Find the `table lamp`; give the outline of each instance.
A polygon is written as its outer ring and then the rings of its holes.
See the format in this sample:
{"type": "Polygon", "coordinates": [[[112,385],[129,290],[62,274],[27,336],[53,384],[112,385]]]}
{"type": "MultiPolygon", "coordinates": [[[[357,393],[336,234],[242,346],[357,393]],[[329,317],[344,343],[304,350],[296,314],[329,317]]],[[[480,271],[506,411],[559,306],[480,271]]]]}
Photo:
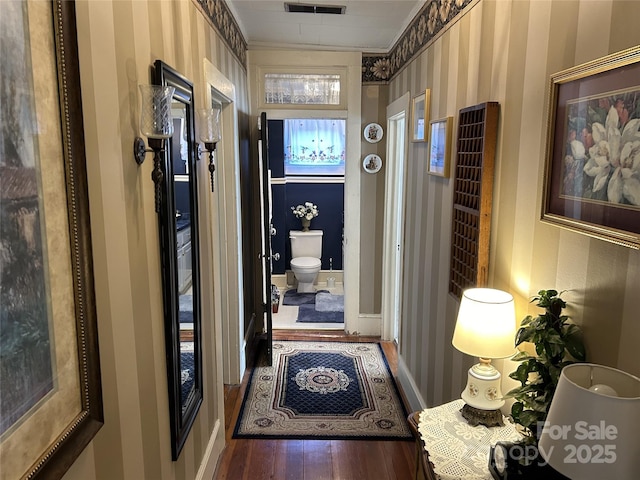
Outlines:
{"type": "Polygon", "coordinates": [[[491,358],[504,358],[515,354],[515,339],[516,329],[514,301],[512,295],[500,290],[485,288],[471,288],[463,292],[452,341],[453,346],[459,351],[479,358],[480,362],[469,369],[467,385],[460,396],[465,402],[461,415],[473,426],[480,424],[487,426],[503,425],[501,409],[505,402],[501,390],[501,375],[491,363],[491,358]]]}
{"type": "Polygon", "coordinates": [[[586,363],[578,363],[563,367],[538,444],[540,454],[555,470],[570,478],[583,480],[598,479],[632,480],[637,478],[640,471],[640,444],[638,437],[640,430],[640,378],[614,368],[586,363]]]}

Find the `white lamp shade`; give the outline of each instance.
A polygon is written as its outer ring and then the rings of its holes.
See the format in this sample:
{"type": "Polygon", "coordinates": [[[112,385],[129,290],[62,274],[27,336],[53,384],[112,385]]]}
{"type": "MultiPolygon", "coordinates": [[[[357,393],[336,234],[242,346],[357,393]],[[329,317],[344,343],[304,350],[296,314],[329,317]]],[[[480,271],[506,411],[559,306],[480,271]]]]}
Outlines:
{"type": "Polygon", "coordinates": [[[593,364],[582,363],[568,365],[562,371],[538,445],[541,456],[556,470],[569,478],[582,480],[597,479],[629,480],[638,478],[640,469],[640,379],[617,369],[593,364]],[[611,393],[611,388],[616,392],[612,395],[598,392],[611,393]]]}
{"type": "Polygon", "coordinates": [[[485,288],[473,288],[464,291],[460,305],[452,341],[453,346],[460,351],[469,355],[486,359],[507,357],[515,354],[515,337],[516,331],[515,310],[513,297],[508,293],[500,290],[485,288]]]}

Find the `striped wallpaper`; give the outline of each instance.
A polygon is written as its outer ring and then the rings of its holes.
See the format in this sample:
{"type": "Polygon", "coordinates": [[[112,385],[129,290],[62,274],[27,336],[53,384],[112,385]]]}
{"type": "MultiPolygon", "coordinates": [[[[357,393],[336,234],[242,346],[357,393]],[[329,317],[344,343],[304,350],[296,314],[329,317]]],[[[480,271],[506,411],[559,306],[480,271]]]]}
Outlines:
{"type": "MultiPolygon", "coordinates": [[[[113,1],[78,1],[77,9],[82,95],[84,112],[93,243],[105,424],[65,476],[65,480],[174,480],[212,477],[218,454],[224,444],[224,424],[220,321],[209,295],[203,299],[203,326],[204,401],[178,462],[171,461],[162,300],[161,272],[156,215],[154,211],[151,155],[140,168],[132,158],[133,137],[138,133],[138,84],[150,82],[149,66],[157,59],[161,59],[194,82],[197,108],[204,100],[204,80],[203,59],[207,59],[235,85],[241,136],[248,136],[248,93],[246,70],[211,26],[194,1],[117,0],[113,1]],[[213,461],[200,471],[202,461],[209,456],[213,461]]],[[[202,286],[204,291],[214,291],[213,258],[211,246],[217,227],[207,218],[201,225],[202,286]]],[[[206,192],[208,182],[202,182],[201,201],[211,201],[211,193],[206,192]]],[[[206,162],[200,162],[200,177],[207,178],[206,162]]]]}
{"type": "MultiPolygon", "coordinates": [[[[640,252],[543,224],[538,220],[541,200],[547,78],[554,72],[639,44],[637,21],[640,16],[640,1],[514,0],[482,0],[409,64],[390,83],[389,102],[409,91],[413,97],[431,88],[431,119],[453,116],[457,128],[457,114],[460,108],[488,101],[500,102],[501,112],[494,189],[489,285],[514,293],[518,319],[540,310],[527,302],[540,289],[568,290],[563,296],[569,305],[567,312],[584,329],[589,361],[615,366],[639,376],[640,365],[634,352],[640,342],[640,252]]],[[[428,407],[459,397],[466,381],[466,370],[473,360],[459,353],[450,345],[458,304],[447,292],[451,226],[452,180],[426,175],[427,144],[410,143],[407,177],[404,276],[403,280],[401,354],[428,407]]],[[[504,360],[504,373],[514,371],[512,362],[504,360]]]]}

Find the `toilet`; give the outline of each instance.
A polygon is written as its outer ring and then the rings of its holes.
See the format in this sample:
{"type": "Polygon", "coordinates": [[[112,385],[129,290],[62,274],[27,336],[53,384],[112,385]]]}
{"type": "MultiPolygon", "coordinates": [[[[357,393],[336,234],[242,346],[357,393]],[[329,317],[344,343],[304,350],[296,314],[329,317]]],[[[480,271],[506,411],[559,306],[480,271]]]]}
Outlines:
{"type": "Polygon", "coordinates": [[[322,241],[323,232],[320,230],[300,231],[292,230],[290,233],[291,251],[292,253],[291,268],[298,283],[297,292],[302,293],[311,293],[315,292],[314,284],[321,267],[322,241]]]}

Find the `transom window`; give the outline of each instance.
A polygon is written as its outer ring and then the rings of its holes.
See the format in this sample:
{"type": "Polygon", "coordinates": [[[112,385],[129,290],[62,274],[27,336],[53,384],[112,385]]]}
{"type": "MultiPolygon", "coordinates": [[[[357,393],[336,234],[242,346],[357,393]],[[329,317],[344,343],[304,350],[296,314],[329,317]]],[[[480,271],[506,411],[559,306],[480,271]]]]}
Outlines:
{"type": "Polygon", "coordinates": [[[340,105],[341,79],[341,74],[315,74],[293,73],[264,73],[264,103],[270,105],[340,105]]]}

